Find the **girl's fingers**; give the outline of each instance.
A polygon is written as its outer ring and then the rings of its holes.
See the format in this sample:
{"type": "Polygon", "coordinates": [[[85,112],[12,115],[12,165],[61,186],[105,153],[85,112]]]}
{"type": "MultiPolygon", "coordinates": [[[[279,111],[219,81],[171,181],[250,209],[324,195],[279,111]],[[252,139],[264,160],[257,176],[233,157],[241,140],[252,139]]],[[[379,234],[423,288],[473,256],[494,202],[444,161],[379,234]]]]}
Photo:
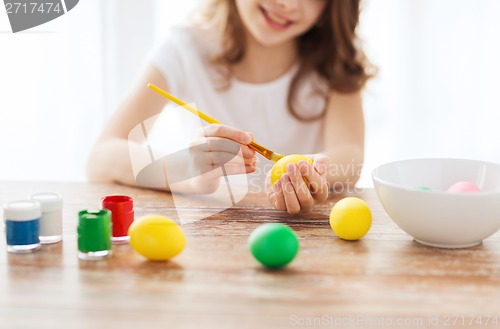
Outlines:
{"type": "Polygon", "coordinates": [[[209,125],[199,129],[189,148],[189,152],[194,165],[188,169],[194,171],[190,174],[202,177],[198,181],[211,182],[217,182],[220,177],[224,175],[235,175],[252,173],[256,171],[256,166],[257,160],[255,151],[246,146],[254,139],[252,135],[229,126],[214,124],[216,125],[209,125]]]}
{"type": "Polygon", "coordinates": [[[193,155],[194,164],[201,175],[202,174],[211,171],[218,168],[222,166],[228,167],[228,166],[240,168],[238,173],[250,173],[256,171],[257,165],[257,158],[246,159],[238,155],[235,155],[223,152],[201,152],[193,155]]]}
{"type": "Polygon", "coordinates": [[[206,151],[218,151],[225,152],[236,155],[239,154],[246,158],[250,158],[255,157],[255,151],[251,149],[247,146],[243,146],[236,142],[228,139],[216,137],[209,137],[205,139],[206,145],[206,151]]]}
{"type": "Polygon", "coordinates": [[[321,175],[323,175],[327,174],[328,169],[330,165],[330,159],[325,155],[319,154],[314,157],[314,161],[313,166],[317,173],[321,175]]]}
{"type": "Polygon", "coordinates": [[[224,166],[225,167],[232,166],[230,167],[240,168],[240,173],[244,174],[245,173],[250,173],[256,171],[257,162],[256,158],[250,159],[246,159],[239,156],[235,156],[227,162],[227,153],[219,152],[210,152],[206,154],[210,159],[210,164],[212,169],[218,167],[224,166]]]}
{"type": "Polygon", "coordinates": [[[230,162],[241,162],[249,166],[254,166],[257,160],[255,152],[247,147],[230,140],[219,138],[207,138],[205,143],[200,144],[192,143],[190,151],[195,158],[195,162],[201,167],[208,165],[215,166],[230,162]]]}
{"type": "Polygon", "coordinates": [[[230,162],[235,163],[239,163],[244,166],[244,159],[236,155],[224,152],[220,152],[210,151],[211,152],[206,152],[203,154],[204,162],[206,163],[210,163],[211,167],[217,167],[226,164],[230,162]]]}
{"type": "Polygon", "coordinates": [[[308,187],[304,181],[303,177],[299,170],[299,169],[295,163],[288,163],[287,166],[287,173],[295,191],[296,197],[299,203],[302,210],[310,210],[314,204],[314,200],[308,187]]]}
{"type": "Polygon", "coordinates": [[[282,211],[286,211],[287,207],[285,201],[281,181],[278,181],[274,184],[273,189],[274,193],[271,196],[271,202],[275,208],[282,211]]]}
{"type": "Polygon", "coordinates": [[[211,163],[218,166],[231,163],[232,164],[239,164],[251,166],[256,166],[257,161],[257,157],[251,158],[244,158],[238,155],[234,155],[224,152],[206,152],[205,157],[210,159],[211,163]]]}
{"type": "Polygon", "coordinates": [[[283,175],[280,179],[285,203],[288,213],[293,214],[299,213],[301,209],[301,206],[298,199],[288,173],[283,175]]]}
{"type": "Polygon", "coordinates": [[[265,181],[265,191],[268,197],[268,198],[275,193],[274,188],[270,181],[270,171],[269,171],[266,176],[265,181]]]}
{"type": "Polygon", "coordinates": [[[221,175],[224,175],[224,172],[225,172],[226,175],[235,175],[251,173],[255,171],[256,169],[255,167],[247,166],[243,166],[239,164],[226,164],[223,166],[224,170],[224,171],[222,171],[222,167],[218,168],[222,172],[221,175]]]}
{"type": "Polygon", "coordinates": [[[246,158],[255,158],[256,156],[256,151],[253,150],[247,146],[242,146],[240,147],[242,154],[242,156],[246,158]]]}
{"type": "Polygon", "coordinates": [[[314,198],[320,202],[325,200],[328,196],[328,186],[326,180],[324,176],[319,174],[317,170],[311,165],[305,161],[299,161],[298,165],[301,175],[307,179],[309,183],[309,188],[310,192],[314,198]]]}
{"type": "Polygon", "coordinates": [[[233,127],[221,124],[210,124],[203,128],[205,137],[218,137],[227,139],[232,140],[238,143],[243,145],[247,145],[253,141],[253,137],[250,133],[244,132],[233,127]]]}
{"type": "Polygon", "coordinates": [[[200,172],[199,174],[200,176],[215,177],[220,177],[226,175],[228,176],[233,175],[237,175],[250,173],[255,171],[256,169],[253,167],[243,166],[239,164],[226,164],[223,166],[215,167],[205,172],[200,172]]]}

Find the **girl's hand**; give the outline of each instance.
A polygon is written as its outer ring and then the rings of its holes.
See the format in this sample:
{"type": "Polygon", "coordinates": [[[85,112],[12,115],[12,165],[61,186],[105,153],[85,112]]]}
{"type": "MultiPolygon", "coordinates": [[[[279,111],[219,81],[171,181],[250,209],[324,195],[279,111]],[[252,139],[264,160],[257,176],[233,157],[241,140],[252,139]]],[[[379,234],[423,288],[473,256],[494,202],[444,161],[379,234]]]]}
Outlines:
{"type": "Polygon", "coordinates": [[[194,175],[193,186],[195,190],[201,193],[210,193],[215,191],[218,187],[220,179],[223,175],[233,175],[251,173],[255,171],[257,161],[255,151],[246,146],[254,139],[252,135],[232,127],[221,124],[211,124],[199,129],[190,145],[190,156],[196,175],[194,175]]]}
{"type": "Polygon", "coordinates": [[[301,211],[310,211],[315,204],[324,201],[328,196],[328,185],[326,177],[330,162],[328,157],[321,154],[311,156],[313,163],[312,165],[305,161],[300,161],[296,164],[291,162],[287,166],[287,171],[272,187],[270,182],[269,175],[266,179],[266,187],[268,198],[271,203],[276,209],[286,211],[291,214],[295,214],[301,211]]]}

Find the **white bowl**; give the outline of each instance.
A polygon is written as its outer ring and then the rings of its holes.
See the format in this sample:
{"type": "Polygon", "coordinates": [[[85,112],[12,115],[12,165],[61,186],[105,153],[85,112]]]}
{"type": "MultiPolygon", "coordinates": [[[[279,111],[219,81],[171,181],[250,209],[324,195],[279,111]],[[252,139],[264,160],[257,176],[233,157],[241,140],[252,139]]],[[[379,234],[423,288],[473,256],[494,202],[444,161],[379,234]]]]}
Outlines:
{"type": "Polygon", "coordinates": [[[387,213],[398,226],[413,237],[418,242],[430,246],[446,248],[464,248],[477,245],[500,229],[500,165],[481,161],[458,159],[441,159],[419,159],[398,161],[382,165],[373,170],[372,177],[377,195],[387,213]],[[480,188],[482,192],[472,193],[451,193],[446,191],[450,186],[459,181],[470,181],[480,188]],[[423,186],[428,187],[432,191],[423,191],[418,189],[423,186]]]}

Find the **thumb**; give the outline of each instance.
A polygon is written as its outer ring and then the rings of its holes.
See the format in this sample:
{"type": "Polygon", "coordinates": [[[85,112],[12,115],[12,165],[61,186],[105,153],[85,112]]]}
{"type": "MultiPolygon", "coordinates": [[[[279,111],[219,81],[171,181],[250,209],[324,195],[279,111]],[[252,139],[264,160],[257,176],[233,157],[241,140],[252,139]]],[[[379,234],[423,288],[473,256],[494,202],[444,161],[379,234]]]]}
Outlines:
{"type": "Polygon", "coordinates": [[[323,175],[327,172],[330,162],[329,158],[328,157],[323,155],[320,155],[314,158],[313,166],[317,172],[321,175],[323,175]]]}

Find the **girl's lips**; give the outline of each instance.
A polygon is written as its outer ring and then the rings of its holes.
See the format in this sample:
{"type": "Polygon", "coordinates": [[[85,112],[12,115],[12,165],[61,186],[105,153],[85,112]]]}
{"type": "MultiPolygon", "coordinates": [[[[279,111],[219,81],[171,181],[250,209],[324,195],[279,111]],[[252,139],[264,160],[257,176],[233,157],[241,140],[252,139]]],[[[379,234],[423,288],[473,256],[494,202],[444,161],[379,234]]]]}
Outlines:
{"type": "Polygon", "coordinates": [[[260,9],[263,15],[265,20],[270,27],[275,30],[281,31],[289,27],[293,22],[285,17],[273,12],[269,11],[262,7],[260,7],[260,9]]]}

